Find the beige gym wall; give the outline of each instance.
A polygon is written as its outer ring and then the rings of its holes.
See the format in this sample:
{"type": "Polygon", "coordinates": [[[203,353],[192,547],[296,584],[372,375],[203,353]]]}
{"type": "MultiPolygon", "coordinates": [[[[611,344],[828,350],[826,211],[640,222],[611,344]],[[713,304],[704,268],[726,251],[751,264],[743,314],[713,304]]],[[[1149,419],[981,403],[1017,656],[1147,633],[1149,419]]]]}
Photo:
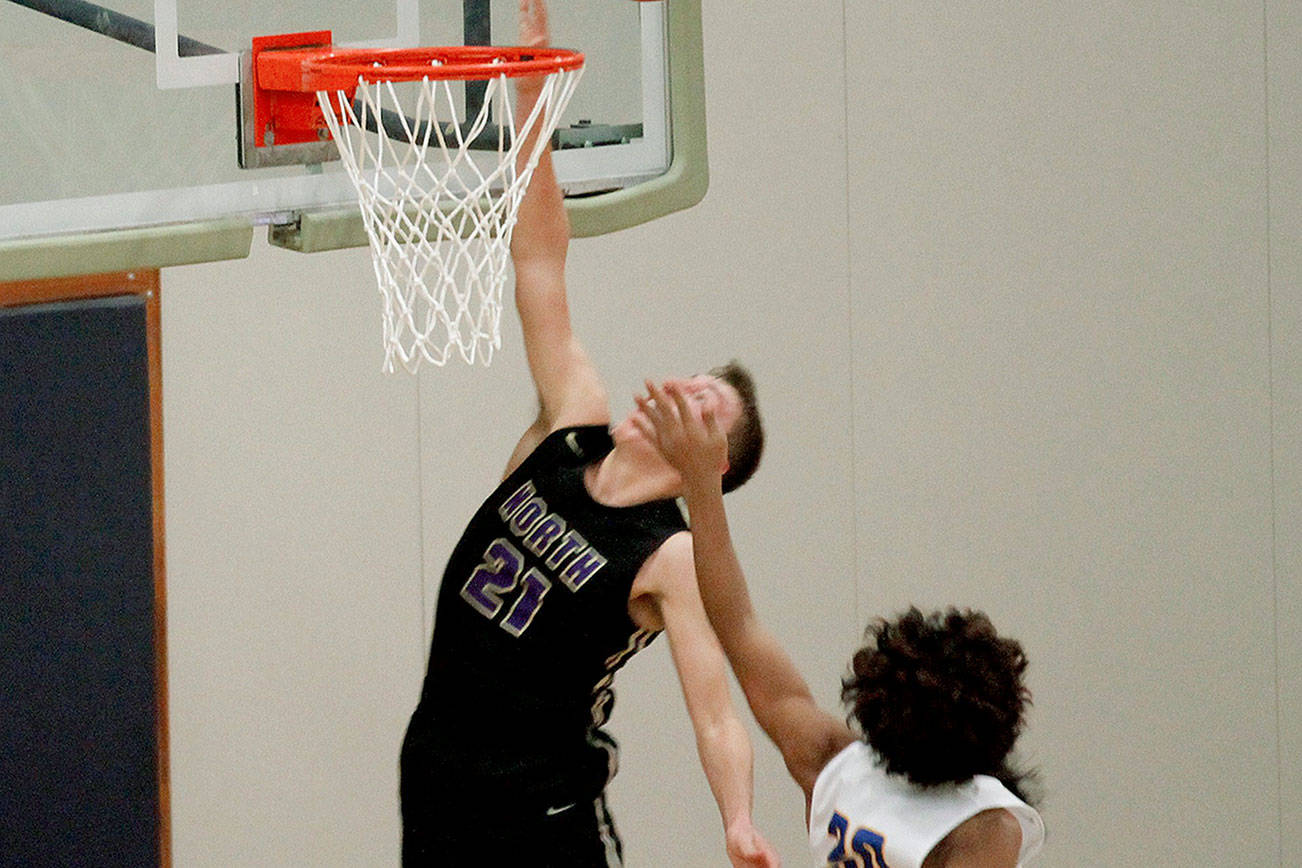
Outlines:
{"type": "MultiPolygon", "coordinates": [[[[758,607],[831,709],[845,662],[867,619],[908,604],[983,606],[1028,648],[1036,703],[1024,753],[1042,773],[1049,838],[1040,866],[1302,865],[1302,518],[1302,152],[1292,131],[1302,127],[1302,12],[1295,3],[864,3],[821,0],[801,5],[706,4],[711,190],[699,207],[629,231],[575,242],[569,282],[577,326],[623,414],[642,377],[696,371],[737,355],[757,374],[770,440],[763,471],[729,502],[758,607]]],[[[419,377],[380,374],[379,303],[365,250],[302,256],[258,242],[249,260],[165,270],[162,289],[174,863],[179,866],[397,865],[396,752],[418,692],[440,569],[463,523],[495,481],[533,406],[514,318],[492,368],[426,368],[419,377]]],[[[630,868],[703,868],[725,864],[720,830],[662,639],[620,674],[614,728],[625,749],[612,797],[630,868]]],[[[809,864],[800,796],[771,747],[756,736],[756,815],[790,866],[809,864]]]]}

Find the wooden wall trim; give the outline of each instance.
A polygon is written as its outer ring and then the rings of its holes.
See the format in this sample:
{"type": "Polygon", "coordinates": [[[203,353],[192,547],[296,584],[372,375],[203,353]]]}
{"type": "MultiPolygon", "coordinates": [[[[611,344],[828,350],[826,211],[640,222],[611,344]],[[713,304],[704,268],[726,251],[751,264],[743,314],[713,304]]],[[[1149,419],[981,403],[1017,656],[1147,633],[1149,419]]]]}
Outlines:
{"type": "Polygon", "coordinates": [[[151,296],[156,302],[159,283],[159,271],[155,269],[140,269],[131,271],[102,274],[0,283],[0,306],[10,306],[132,294],[151,296]]]}
{"type": "Polygon", "coordinates": [[[166,634],[166,607],[162,403],[160,273],[158,269],[135,269],[123,272],[0,283],[0,307],[4,307],[127,295],[143,296],[145,302],[149,392],[154,594],[154,621],[157,754],[159,802],[160,867],[171,867],[170,786],[166,634]]]}

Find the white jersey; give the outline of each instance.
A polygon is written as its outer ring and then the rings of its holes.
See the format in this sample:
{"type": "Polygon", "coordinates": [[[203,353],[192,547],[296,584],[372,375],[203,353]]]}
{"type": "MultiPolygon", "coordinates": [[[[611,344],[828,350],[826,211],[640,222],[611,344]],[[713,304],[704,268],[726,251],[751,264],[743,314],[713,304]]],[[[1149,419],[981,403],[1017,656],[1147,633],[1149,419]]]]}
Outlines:
{"type": "Polygon", "coordinates": [[[963,784],[921,788],[899,775],[887,774],[872,749],[862,741],[853,742],[831,760],[818,775],[812,795],[808,836],[817,866],[863,865],[867,868],[919,868],[930,851],[959,824],[986,809],[1001,808],[1009,810],[1018,820],[1023,831],[1019,863],[1038,852],[1044,839],[1044,826],[1038,812],[1011,793],[1003,784],[993,777],[978,775],[963,784]]]}

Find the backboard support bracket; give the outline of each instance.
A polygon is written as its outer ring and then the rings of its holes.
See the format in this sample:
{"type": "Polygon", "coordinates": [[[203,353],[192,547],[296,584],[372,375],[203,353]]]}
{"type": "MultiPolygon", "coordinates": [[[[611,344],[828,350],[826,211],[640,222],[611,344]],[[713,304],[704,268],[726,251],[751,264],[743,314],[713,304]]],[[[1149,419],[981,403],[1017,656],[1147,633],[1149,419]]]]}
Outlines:
{"type": "Polygon", "coordinates": [[[316,125],[306,122],[300,126],[311,127],[314,134],[308,141],[301,128],[277,136],[274,119],[284,113],[271,111],[271,101],[296,99],[299,105],[294,105],[288,115],[320,115],[315,94],[309,93],[269,92],[257,86],[256,60],[263,51],[330,46],[332,39],[331,31],[315,31],[304,33],[255,38],[252,49],[240,52],[237,94],[237,146],[239,167],[246,169],[320,163],[340,159],[337,147],[330,138],[323,121],[316,125]]]}

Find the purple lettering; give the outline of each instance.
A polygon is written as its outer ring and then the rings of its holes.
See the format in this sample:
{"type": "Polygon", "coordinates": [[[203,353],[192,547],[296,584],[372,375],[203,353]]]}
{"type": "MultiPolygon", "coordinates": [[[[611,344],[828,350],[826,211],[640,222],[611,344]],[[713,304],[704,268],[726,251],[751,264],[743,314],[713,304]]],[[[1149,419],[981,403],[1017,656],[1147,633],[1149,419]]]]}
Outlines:
{"type": "Polygon", "coordinates": [[[584,584],[607,562],[605,557],[594,549],[590,548],[578,554],[560,576],[561,581],[572,590],[577,591],[584,584]]]}
{"type": "Polygon", "coordinates": [[[538,521],[547,511],[547,504],[540,498],[534,497],[516,512],[510,521],[510,527],[515,534],[522,537],[529,532],[538,521]]]}
{"type": "Polygon", "coordinates": [[[524,545],[537,556],[542,557],[543,553],[562,532],[567,528],[563,519],[553,513],[549,515],[536,525],[534,529],[524,541],[524,545]]]}
{"type": "Polygon", "coordinates": [[[547,566],[553,569],[557,568],[571,555],[587,547],[587,541],[576,532],[571,530],[562,536],[557,547],[546,560],[547,566]]]}
{"type": "Polygon", "coordinates": [[[536,493],[536,489],[531,481],[527,481],[499,507],[499,514],[504,521],[508,521],[514,513],[530,499],[536,493]]]}

